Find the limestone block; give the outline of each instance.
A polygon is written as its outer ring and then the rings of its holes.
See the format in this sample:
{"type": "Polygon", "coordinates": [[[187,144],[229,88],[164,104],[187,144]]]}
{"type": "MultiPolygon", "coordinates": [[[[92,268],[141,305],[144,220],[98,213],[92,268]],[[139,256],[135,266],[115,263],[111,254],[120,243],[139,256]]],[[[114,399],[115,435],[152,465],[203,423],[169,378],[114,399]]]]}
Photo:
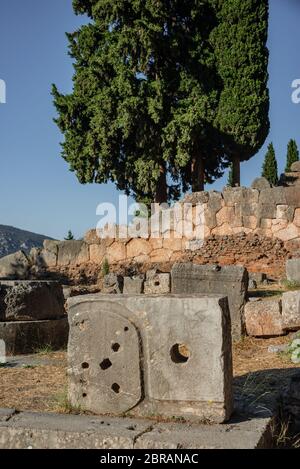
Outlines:
{"type": "Polygon", "coordinates": [[[266,178],[262,177],[257,177],[252,183],[251,187],[260,191],[262,190],[271,188],[271,186],[269,182],[266,178]]]}
{"type": "Polygon", "coordinates": [[[256,337],[266,337],[279,336],[284,334],[284,331],[282,327],[282,313],[281,300],[259,300],[261,301],[250,302],[245,305],[245,321],[247,334],[256,337]]]}
{"type": "Polygon", "coordinates": [[[276,232],[276,237],[277,237],[283,241],[289,241],[299,237],[299,228],[298,228],[293,224],[287,224],[289,225],[285,228],[281,230],[276,232]]]}
{"type": "Polygon", "coordinates": [[[45,240],[43,244],[43,249],[40,254],[40,263],[45,265],[43,266],[47,267],[56,267],[57,263],[58,255],[58,249],[59,241],[49,240],[45,240]]]}
{"type": "Polygon", "coordinates": [[[137,239],[132,239],[127,245],[126,247],[127,251],[127,258],[132,258],[143,255],[149,255],[151,250],[150,244],[148,240],[136,238],[137,239]]]}
{"type": "Polygon", "coordinates": [[[257,215],[258,219],[276,219],[277,212],[277,208],[275,203],[271,203],[272,201],[272,199],[270,199],[268,203],[260,204],[258,206],[257,211],[257,215]]]}
{"type": "MultiPolygon", "coordinates": [[[[286,188],[280,186],[278,187],[273,187],[269,189],[265,189],[260,192],[259,199],[259,204],[264,205],[268,205],[272,203],[276,205],[290,205],[287,200],[286,195],[286,188]]],[[[274,218],[272,217],[264,217],[267,218],[274,218]]]]}
{"type": "Polygon", "coordinates": [[[235,214],[234,207],[223,207],[218,213],[217,211],[216,217],[217,221],[217,225],[220,226],[224,224],[230,224],[231,222],[234,218],[235,214]]]}
{"type": "Polygon", "coordinates": [[[154,275],[149,275],[148,271],[146,281],[144,287],[144,293],[149,295],[154,294],[165,294],[170,293],[171,286],[170,285],[170,274],[168,273],[157,273],[154,275]]]}
{"type": "Polygon", "coordinates": [[[116,296],[93,295],[73,298],[68,300],[70,335],[68,351],[69,398],[73,406],[79,406],[84,410],[100,414],[110,413],[119,415],[128,412],[134,416],[159,416],[223,422],[230,417],[232,410],[232,363],[231,352],[230,319],[227,300],[216,296],[212,297],[182,296],[132,296],[122,295],[116,296]]]}
{"type": "Polygon", "coordinates": [[[57,261],[58,266],[65,266],[72,265],[81,264],[89,262],[89,246],[83,241],[71,240],[73,241],[66,241],[58,243],[58,263],[57,261]]]}
{"type": "Polygon", "coordinates": [[[296,186],[294,187],[288,187],[284,188],[285,196],[286,198],[286,202],[285,202],[288,206],[292,206],[296,208],[299,208],[300,206],[300,186],[296,186]]]}
{"type": "Polygon", "coordinates": [[[276,218],[279,219],[287,220],[288,222],[292,222],[294,217],[295,210],[294,207],[290,207],[287,205],[277,205],[277,209],[276,218]]]}
{"type": "Polygon", "coordinates": [[[286,269],[287,279],[291,282],[295,283],[300,284],[300,257],[299,259],[295,258],[296,259],[291,259],[287,260],[286,265],[286,269]]]}
{"type": "Polygon", "coordinates": [[[300,208],[299,208],[295,210],[294,219],[293,223],[296,227],[300,228],[300,208]]]}
{"type": "Polygon", "coordinates": [[[6,285],[5,293],[3,297],[4,307],[4,321],[24,321],[57,319],[65,316],[64,301],[65,303],[62,286],[58,282],[44,281],[16,281],[6,285]]]}
{"type": "Polygon", "coordinates": [[[300,161],[298,161],[294,162],[291,166],[291,171],[294,172],[300,172],[300,161]]]}
{"type": "Polygon", "coordinates": [[[173,253],[173,251],[169,249],[159,249],[152,251],[150,254],[150,261],[153,263],[160,263],[169,262],[171,257],[173,253]]]}
{"type": "Polygon", "coordinates": [[[279,218],[272,220],[271,229],[271,230],[273,234],[277,234],[278,232],[283,230],[287,228],[288,224],[288,221],[286,220],[280,219],[279,218]]]}
{"type": "Polygon", "coordinates": [[[49,346],[54,350],[60,350],[66,347],[68,340],[68,335],[69,329],[67,317],[55,320],[28,321],[24,322],[20,321],[14,322],[0,322],[0,340],[4,341],[6,345],[6,353],[10,355],[17,355],[34,353],[39,349],[49,346]]]}
{"type": "Polygon", "coordinates": [[[106,248],[105,243],[102,243],[98,244],[90,244],[89,247],[89,252],[90,260],[92,263],[101,264],[103,261],[105,257],[106,253],[106,248]]]}
{"type": "Polygon", "coordinates": [[[300,329],[300,291],[291,291],[283,294],[282,299],[282,314],[283,328],[286,330],[296,330],[300,329]]]}
{"type": "Polygon", "coordinates": [[[212,212],[218,212],[224,205],[224,201],[221,193],[214,191],[209,191],[208,209],[212,212]]]}
{"type": "Polygon", "coordinates": [[[190,263],[178,263],[173,266],[171,273],[172,281],[172,293],[179,294],[220,294],[228,296],[232,327],[232,335],[235,340],[239,340],[242,335],[244,327],[243,322],[243,310],[246,298],[248,287],[248,275],[247,270],[240,266],[223,266],[223,267],[212,265],[194,265],[190,263]]]}
{"type": "Polygon", "coordinates": [[[112,273],[109,274],[104,276],[103,281],[103,285],[102,292],[108,294],[119,294],[123,292],[124,280],[122,276],[112,273]]]}
{"type": "Polygon", "coordinates": [[[126,245],[120,241],[115,241],[112,245],[107,248],[106,252],[106,256],[109,263],[114,264],[112,263],[117,263],[123,261],[127,258],[126,245]]]}
{"type": "Polygon", "coordinates": [[[257,218],[254,216],[244,216],[243,219],[243,226],[246,228],[250,228],[248,229],[255,230],[257,227],[257,218]]]}
{"type": "Polygon", "coordinates": [[[136,294],[134,295],[142,294],[144,291],[144,285],[145,277],[143,276],[135,276],[133,277],[125,277],[124,280],[124,286],[123,293],[126,294],[136,294]]]}
{"type": "Polygon", "coordinates": [[[15,253],[1,258],[0,261],[0,279],[10,279],[8,278],[17,279],[26,279],[28,275],[30,267],[30,262],[29,260],[23,251],[19,251],[15,253]]]}
{"type": "Polygon", "coordinates": [[[92,229],[88,231],[87,231],[84,237],[85,244],[92,245],[101,243],[102,239],[98,236],[97,231],[96,229],[92,229]]]}

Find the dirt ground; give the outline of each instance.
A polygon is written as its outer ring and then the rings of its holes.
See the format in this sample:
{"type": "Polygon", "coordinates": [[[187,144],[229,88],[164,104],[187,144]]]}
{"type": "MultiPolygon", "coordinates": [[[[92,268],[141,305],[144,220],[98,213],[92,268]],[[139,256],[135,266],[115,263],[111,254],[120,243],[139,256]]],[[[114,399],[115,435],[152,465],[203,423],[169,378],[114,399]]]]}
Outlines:
{"type": "MultiPolygon", "coordinates": [[[[25,410],[47,412],[69,412],[73,411],[68,403],[67,396],[66,352],[48,352],[28,357],[21,357],[11,360],[4,366],[0,366],[0,408],[15,408],[19,410],[25,410]]],[[[264,384],[264,394],[283,382],[296,370],[297,366],[291,363],[288,356],[282,353],[278,354],[268,352],[268,346],[273,345],[286,344],[291,341],[291,335],[278,338],[263,339],[246,338],[233,346],[233,357],[235,381],[241,388],[242,393],[249,394],[253,393],[253,382],[255,381],[255,388],[264,384]]]]}

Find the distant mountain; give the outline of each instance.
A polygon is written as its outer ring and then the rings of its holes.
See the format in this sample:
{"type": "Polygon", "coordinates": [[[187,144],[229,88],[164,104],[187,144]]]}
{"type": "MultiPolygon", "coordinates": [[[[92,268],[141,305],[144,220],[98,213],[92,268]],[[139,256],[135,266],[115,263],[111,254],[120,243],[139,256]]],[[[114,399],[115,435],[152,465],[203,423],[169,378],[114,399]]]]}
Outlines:
{"type": "Polygon", "coordinates": [[[34,247],[42,247],[44,239],[52,239],[49,237],[22,230],[13,227],[2,225],[0,225],[0,258],[13,253],[17,251],[22,250],[28,252],[34,247]]]}

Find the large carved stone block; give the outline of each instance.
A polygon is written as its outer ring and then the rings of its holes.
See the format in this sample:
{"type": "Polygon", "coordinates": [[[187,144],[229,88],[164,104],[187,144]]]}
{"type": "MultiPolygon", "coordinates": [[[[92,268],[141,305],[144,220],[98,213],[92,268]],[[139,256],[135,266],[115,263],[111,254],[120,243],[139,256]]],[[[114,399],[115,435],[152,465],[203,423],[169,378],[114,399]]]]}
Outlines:
{"type": "Polygon", "coordinates": [[[231,317],[232,329],[232,335],[235,340],[240,340],[244,330],[243,311],[248,289],[248,272],[244,267],[238,266],[226,266],[222,267],[214,265],[196,265],[189,263],[178,263],[173,266],[171,274],[172,280],[172,293],[179,294],[220,294],[228,296],[231,317]]]}
{"type": "Polygon", "coordinates": [[[232,412],[232,369],[230,319],[227,299],[215,296],[207,297],[169,295],[165,296],[109,296],[100,294],[68,299],[70,331],[68,351],[69,398],[72,404],[97,414],[119,414],[129,413],[136,416],[163,416],[167,418],[178,417],[200,421],[204,419],[217,422],[227,421],[232,412]]]}

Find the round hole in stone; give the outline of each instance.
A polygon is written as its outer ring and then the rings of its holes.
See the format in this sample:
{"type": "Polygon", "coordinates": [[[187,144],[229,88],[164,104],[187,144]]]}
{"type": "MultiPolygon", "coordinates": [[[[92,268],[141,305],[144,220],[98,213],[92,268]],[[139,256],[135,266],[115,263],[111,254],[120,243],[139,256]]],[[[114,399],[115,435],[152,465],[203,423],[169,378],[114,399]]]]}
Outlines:
{"type": "Polygon", "coordinates": [[[121,346],[120,345],[119,343],[114,343],[111,348],[112,348],[113,352],[115,352],[115,353],[119,351],[121,346]]]}
{"type": "Polygon", "coordinates": [[[171,360],[175,363],[178,364],[185,363],[189,360],[190,356],[190,352],[188,348],[185,344],[180,344],[176,343],[178,344],[173,345],[170,351],[171,360]]]}
{"type": "Polygon", "coordinates": [[[89,363],[85,362],[83,363],[82,364],[82,368],[84,369],[88,369],[89,367],[89,363]]]}
{"type": "Polygon", "coordinates": [[[160,284],[159,280],[158,282],[157,280],[155,283],[155,286],[159,286],[160,284]]]}
{"type": "Polygon", "coordinates": [[[126,326],[124,329],[125,332],[128,332],[129,330],[128,326],[127,328],[126,326]]]}
{"type": "Polygon", "coordinates": [[[112,364],[109,358],[107,358],[103,360],[100,364],[100,368],[104,371],[108,369],[112,366],[112,364]]]}
{"type": "Polygon", "coordinates": [[[114,392],[117,394],[121,393],[120,392],[120,385],[116,383],[114,383],[111,387],[111,388],[113,391],[114,392]]]}
{"type": "Polygon", "coordinates": [[[82,395],[83,398],[86,398],[87,396],[86,392],[85,394],[84,392],[82,395]]]}

